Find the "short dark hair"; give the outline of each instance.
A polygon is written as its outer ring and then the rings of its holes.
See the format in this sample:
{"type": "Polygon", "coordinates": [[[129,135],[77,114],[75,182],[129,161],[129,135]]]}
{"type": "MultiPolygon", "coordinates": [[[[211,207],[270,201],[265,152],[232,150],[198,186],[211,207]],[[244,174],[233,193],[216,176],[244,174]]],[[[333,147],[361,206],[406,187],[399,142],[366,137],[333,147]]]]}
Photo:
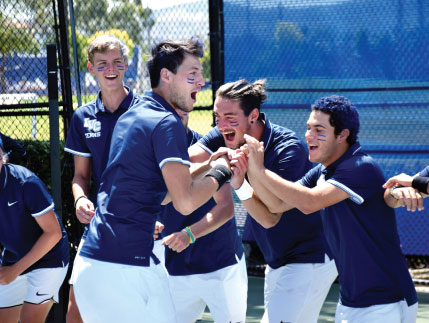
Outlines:
{"type": "MultiPolygon", "coordinates": [[[[218,89],[215,96],[231,100],[236,100],[240,102],[240,106],[246,116],[248,116],[253,109],[257,108],[259,112],[262,103],[264,102],[267,97],[265,90],[265,80],[256,80],[253,84],[248,81],[243,79],[237,81],[224,84],[218,89]]],[[[258,117],[261,118],[261,115],[258,117]]]]}
{"type": "Polygon", "coordinates": [[[170,71],[175,74],[178,68],[182,63],[187,53],[196,57],[202,57],[204,53],[204,45],[200,39],[193,37],[184,41],[166,40],[161,42],[154,47],[151,52],[152,56],[147,63],[147,67],[149,74],[152,88],[156,88],[159,84],[160,78],[160,73],[163,68],[166,68],[170,71]]]}
{"type": "Polygon", "coordinates": [[[356,108],[349,99],[343,96],[335,95],[327,97],[323,97],[317,100],[312,106],[312,110],[319,111],[326,113],[330,115],[330,124],[334,127],[334,131],[335,135],[339,135],[342,130],[347,129],[349,130],[350,134],[347,139],[347,142],[351,145],[357,142],[360,123],[359,120],[359,116],[358,112],[356,108]]]}

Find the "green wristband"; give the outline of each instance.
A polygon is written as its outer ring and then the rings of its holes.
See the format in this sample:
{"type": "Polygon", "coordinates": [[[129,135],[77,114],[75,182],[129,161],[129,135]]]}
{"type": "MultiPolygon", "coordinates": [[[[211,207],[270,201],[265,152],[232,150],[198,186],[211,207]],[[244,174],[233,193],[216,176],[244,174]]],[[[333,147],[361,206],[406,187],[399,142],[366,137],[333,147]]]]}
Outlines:
{"type": "Polygon", "coordinates": [[[190,242],[191,244],[195,242],[196,239],[195,238],[190,228],[191,227],[185,227],[184,229],[187,233],[189,236],[190,242]]]}

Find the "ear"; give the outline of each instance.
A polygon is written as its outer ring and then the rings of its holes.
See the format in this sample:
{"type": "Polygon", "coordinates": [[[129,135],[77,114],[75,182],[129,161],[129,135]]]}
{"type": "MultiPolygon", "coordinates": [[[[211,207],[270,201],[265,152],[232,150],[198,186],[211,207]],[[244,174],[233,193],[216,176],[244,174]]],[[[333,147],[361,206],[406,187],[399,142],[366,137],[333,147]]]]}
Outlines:
{"type": "Polygon", "coordinates": [[[87,66],[90,73],[93,74],[94,74],[94,67],[93,65],[89,60],[87,66]]]}
{"type": "Polygon", "coordinates": [[[169,83],[171,79],[171,74],[170,76],[171,72],[166,68],[162,68],[160,72],[160,80],[166,83],[169,83]]]}
{"type": "Polygon", "coordinates": [[[250,112],[249,116],[249,120],[251,123],[255,123],[258,119],[259,118],[259,114],[260,114],[258,109],[256,108],[255,108],[250,112]]]}
{"type": "Polygon", "coordinates": [[[340,133],[338,137],[339,141],[339,143],[342,143],[346,141],[350,134],[350,133],[349,129],[343,129],[340,133]]]}

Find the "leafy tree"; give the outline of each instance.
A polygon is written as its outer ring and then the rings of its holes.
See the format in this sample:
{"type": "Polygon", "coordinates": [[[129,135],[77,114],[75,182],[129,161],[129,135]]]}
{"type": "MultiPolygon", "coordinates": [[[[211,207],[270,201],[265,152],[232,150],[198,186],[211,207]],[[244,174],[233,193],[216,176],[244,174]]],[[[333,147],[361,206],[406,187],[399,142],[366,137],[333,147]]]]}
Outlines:
{"type": "Polygon", "coordinates": [[[136,45],[144,46],[145,35],[147,36],[155,23],[152,10],[148,8],[143,7],[140,0],[118,0],[114,1],[100,0],[96,1],[80,0],[74,0],[74,10],[77,30],[83,35],[89,36],[100,30],[105,30],[118,29],[126,31],[136,45]]]}
{"type": "Polygon", "coordinates": [[[6,59],[14,53],[38,53],[38,44],[33,36],[29,27],[25,24],[7,19],[0,11],[0,52],[1,58],[0,69],[0,87],[2,92],[4,92],[7,86],[5,76],[6,59]]]}
{"type": "Polygon", "coordinates": [[[106,18],[106,23],[112,28],[117,28],[122,30],[126,30],[137,45],[144,47],[145,43],[145,36],[149,35],[151,29],[155,23],[152,10],[148,8],[143,7],[140,0],[116,0],[113,6],[106,18]]]}
{"type": "Polygon", "coordinates": [[[208,40],[205,40],[204,43],[204,53],[202,59],[201,57],[201,61],[203,69],[203,76],[206,81],[211,79],[211,62],[210,49],[210,45],[208,40]]]}
{"type": "MultiPolygon", "coordinates": [[[[87,37],[83,35],[77,30],[75,30],[76,38],[77,57],[79,65],[79,70],[84,71],[87,67],[87,56],[86,52],[88,41],[88,37],[87,37]]],[[[69,49],[70,55],[72,58],[73,63],[74,61],[74,50],[73,46],[72,37],[71,27],[70,26],[68,31],[69,43],[69,49]]]]}

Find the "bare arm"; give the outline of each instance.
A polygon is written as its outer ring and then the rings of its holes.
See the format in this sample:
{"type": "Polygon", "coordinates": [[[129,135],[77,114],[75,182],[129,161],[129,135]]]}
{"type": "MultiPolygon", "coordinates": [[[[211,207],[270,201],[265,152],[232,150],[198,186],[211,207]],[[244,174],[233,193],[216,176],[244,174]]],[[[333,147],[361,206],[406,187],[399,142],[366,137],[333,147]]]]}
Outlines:
{"type": "MultiPolygon", "coordinates": [[[[212,176],[206,176],[200,179],[192,180],[188,166],[175,162],[168,162],[163,167],[161,171],[174,207],[181,213],[185,215],[189,214],[206,202],[215,193],[219,186],[217,181],[212,176]]],[[[229,164],[224,157],[218,159],[213,163],[212,161],[212,166],[217,164],[229,167],[229,164]]]]}
{"type": "Polygon", "coordinates": [[[414,177],[418,175],[411,176],[403,173],[392,177],[382,186],[386,189],[384,193],[384,198],[385,202],[389,207],[394,208],[405,206],[408,211],[423,210],[423,200],[427,195],[411,187],[414,177]],[[404,187],[395,187],[399,185],[404,187]]]}
{"type": "Polygon", "coordinates": [[[195,144],[188,148],[188,152],[190,159],[192,163],[200,163],[205,161],[209,159],[210,158],[210,154],[206,151],[196,144],[195,144]]]}
{"type": "MultiPolygon", "coordinates": [[[[217,204],[200,220],[190,226],[191,231],[196,239],[204,236],[214,231],[224,224],[234,216],[234,210],[232,196],[230,185],[223,185],[220,190],[213,195],[214,198],[217,204]]],[[[163,239],[163,243],[176,252],[180,252],[187,248],[190,244],[190,238],[188,234],[184,229],[182,231],[173,233],[163,239]]]]}
{"type": "Polygon", "coordinates": [[[281,214],[295,207],[286,203],[266,188],[261,181],[261,179],[256,176],[252,176],[253,174],[249,172],[248,176],[250,183],[261,202],[265,204],[269,211],[274,214],[281,214]]]}
{"type": "Polygon", "coordinates": [[[384,193],[384,198],[385,202],[389,207],[393,208],[397,208],[403,206],[407,208],[407,211],[412,211],[413,213],[416,209],[420,211],[424,209],[423,204],[423,195],[417,190],[411,187],[398,187],[394,188],[387,188],[384,193]]]}
{"type": "Polygon", "coordinates": [[[249,171],[255,177],[264,185],[267,190],[271,192],[289,206],[294,207],[306,214],[312,213],[321,209],[337,203],[350,197],[347,193],[331,184],[327,183],[320,184],[313,188],[308,188],[303,186],[298,183],[294,183],[284,179],[278,175],[264,167],[263,162],[263,147],[255,138],[245,135],[246,141],[248,145],[249,171]]]}
{"type": "Polygon", "coordinates": [[[94,206],[92,202],[87,198],[81,196],[86,196],[89,194],[91,178],[92,163],[92,159],[87,157],[83,157],[75,155],[74,158],[74,175],[72,183],[72,190],[75,202],[78,198],[79,199],[76,204],[76,215],[78,219],[81,223],[89,223],[91,219],[94,214],[94,206]]]}
{"type": "MultiPolygon", "coordinates": [[[[242,200],[240,201],[245,207],[248,212],[259,224],[265,228],[269,228],[275,226],[281,218],[282,213],[275,213],[271,212],[267,206],[267,204],[263,202],[256,191],[253,186],[254,191],[250,198],[242,200]]],[[[247,158],[242,150],[237,150],[233,155],[231,161],[231,166],[233,173],[231,180],[231,186],[236,190],[243,186],[243,184],[246,180],[245,181],[245,176],[248,166],[247,158]]],[[[273,195],[277,200],[279,199],[273,195]]],[[[253,184],[255,182],[250,182],[253,184]]],[[[236,194],[240,197],[240,195],[236,194]]]]}
{"type": "Polygon", "coordinates": [[[50,211],[40,216],[35,218],[36,221],[43,231],[41,235],[34,245],[26,255],[13,265],[10,266],[0,267],[0,284],[5,285],[13,281],[23,272],[40,259],[54,247],[62,237],[62,232],[54,211],[50,211]]]}

